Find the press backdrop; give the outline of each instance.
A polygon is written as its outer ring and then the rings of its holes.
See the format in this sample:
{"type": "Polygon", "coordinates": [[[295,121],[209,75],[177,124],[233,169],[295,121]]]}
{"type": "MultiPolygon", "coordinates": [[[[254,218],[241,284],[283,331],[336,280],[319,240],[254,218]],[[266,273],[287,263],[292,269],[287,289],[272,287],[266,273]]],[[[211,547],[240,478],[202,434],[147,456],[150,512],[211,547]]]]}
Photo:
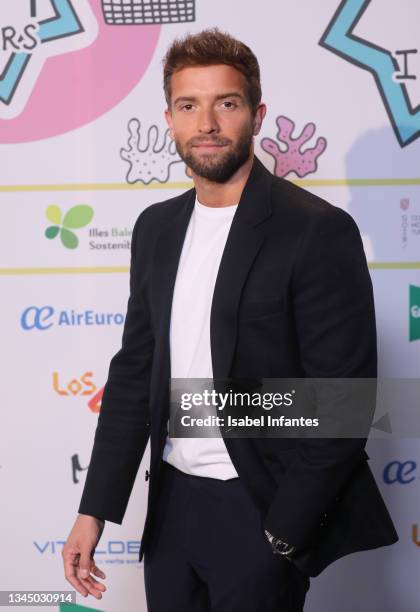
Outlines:
{"type": "MultiPolygon", "coordinates": [[[[1,536],[0,589],[71,589],[64,579],[60,552],[77,514],[110,358],[119,349],[127,300],[131,229],[140,212],[153,203],[179,194],[193,185],[166,132],[161,60],[173,37],[216,25],[247,43],[260,59],[264,101],[269,108],[261,132],[255,140],[255,152],[270,171],[296,183],[351,213],[362,235],[375,291],[381,377],[420,377],[420,68],[419,37],[420,3],[410,0],[389,3],[382,0],[261,0],[191,0],[166,2],[154,0],[7,0],[0,4],[0,87],[1,259],[0,263],[2,383],[0,443],[1,536]]],[[[353,555],[338,561],[313,582],[307,601],[307,611],[410,612],[419,609],[420,505],[418,440],[384,434],[383,440],[369,442],[372,467],[399,532],[401,541],[390,548],[353,555]]],[[[106,573],[108,590],[102,601],[78,599],[81,605],[110,612],[145,612],[143,568],[137,561],[148,485],[144,478],[149,455],[146,451],[122,527],[108,522],[95,557],[106,573]]]]}

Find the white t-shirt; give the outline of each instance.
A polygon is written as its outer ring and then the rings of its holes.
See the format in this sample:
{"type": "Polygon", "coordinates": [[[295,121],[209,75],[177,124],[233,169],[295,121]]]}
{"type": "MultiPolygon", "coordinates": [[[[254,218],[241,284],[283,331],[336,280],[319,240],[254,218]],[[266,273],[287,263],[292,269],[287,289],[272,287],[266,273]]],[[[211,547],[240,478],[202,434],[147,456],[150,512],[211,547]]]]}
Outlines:
{"type": "MultiPolygon", "coordinates": [[[[170,324],[170,350],[171,378],[213,378],[212,364],[210,337],[210,312],[214,288],[220,262],[232,221],[238,204],[222,207],[212,207],[201,204],[196,197],[195,204],[187,230],[181,254],[175,283],[170,324]]],[[[238,476],[226,448],[223,438],[172,438],[168,435],[163,453],[163,459],[185,473],[225,480],[238,476]]]]}

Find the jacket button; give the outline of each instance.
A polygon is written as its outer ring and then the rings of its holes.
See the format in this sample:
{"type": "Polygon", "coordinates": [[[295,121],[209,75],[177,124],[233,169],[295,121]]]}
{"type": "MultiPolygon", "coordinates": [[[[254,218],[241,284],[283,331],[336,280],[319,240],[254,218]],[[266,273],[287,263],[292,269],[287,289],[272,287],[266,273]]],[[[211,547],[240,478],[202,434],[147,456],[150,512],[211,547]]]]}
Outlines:
{"type": "Polygon", "coordinates": [[[145,472],[145,481],[148,481],[150,478],[150,473],[147,469],[145,472]]]}

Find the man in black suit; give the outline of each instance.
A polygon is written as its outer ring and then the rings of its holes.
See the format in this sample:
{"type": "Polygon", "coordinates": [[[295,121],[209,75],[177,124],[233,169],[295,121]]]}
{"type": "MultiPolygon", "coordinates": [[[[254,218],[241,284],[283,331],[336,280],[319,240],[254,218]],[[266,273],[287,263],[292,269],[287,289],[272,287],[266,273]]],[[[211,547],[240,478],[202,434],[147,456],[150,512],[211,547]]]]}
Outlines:
{"type": "Polygon", "coordinates": [[[261,94],[258,62],[249,47],[214,28],[174,42],[165,57],[164,86],[169,109],[164,112],[178,151],[192,173],[194,188],[179,196],[150,206],[139,215],[133,233],[129,299],[121,349],[111,361],[78,517],[63,551],[66,578],[80,593],[101,598],[105,587],[97,578],[105,577],[92,558],[106,520],[121,524],[143,454],[150,436],[151,452],[148,506],[140,553],[144,563],[147,604],[151,612],[236,612],[302,611],[310,579],[336,559],[353,552],[392,544],[398,537],[369,468],[364,449],[366,438],[179,438],[168,436],[171,379],[352,378],[375,378],[377,374],[376,333],[372,286],[358,228],[349,214],[285,180],[271,175],[254,155],[253,136],[259,133],[266,111],[261,94]]]}

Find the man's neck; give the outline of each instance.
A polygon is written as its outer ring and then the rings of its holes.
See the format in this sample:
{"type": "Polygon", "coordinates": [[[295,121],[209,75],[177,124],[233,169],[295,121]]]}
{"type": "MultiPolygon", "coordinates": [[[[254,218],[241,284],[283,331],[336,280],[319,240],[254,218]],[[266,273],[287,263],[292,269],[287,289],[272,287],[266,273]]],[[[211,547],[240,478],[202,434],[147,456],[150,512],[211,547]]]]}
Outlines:
{"type": "Polygon", "coordinates": [[[232,176],[226,183],[217,183],[209,180],[197,175],[193,172],[192,173],[198,201],[202,204],[213,207],[221,207],[233,205],[238,203],[246,183],[252,167],[254,155],[252,152],[249,158],[232,176]]]}

